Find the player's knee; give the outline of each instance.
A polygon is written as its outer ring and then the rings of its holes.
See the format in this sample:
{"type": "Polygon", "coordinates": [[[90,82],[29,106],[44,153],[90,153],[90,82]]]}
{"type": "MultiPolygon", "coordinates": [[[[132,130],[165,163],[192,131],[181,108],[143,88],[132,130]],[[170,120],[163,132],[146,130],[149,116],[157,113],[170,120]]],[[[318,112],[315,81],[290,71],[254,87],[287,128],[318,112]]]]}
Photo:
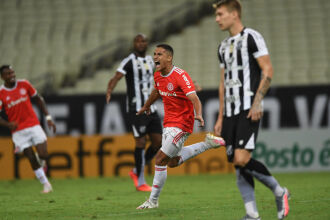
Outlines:
{"type": "Polygon", "coordinates": [[[167,162],[162,158],[156,158],[155,160],[155,164],[159,166],[163,166],[167,165],[167,162]]]}
{"type": "Polygon", "coordinates": [[[247,164],[250,159],[249,158],[240,156],[241,157],[235,157],[233,163],[234,161],[234,165],[239,167],[243,167],[247,164]]]}
{"type": "Polygon", "coordinates": [[[169,162],[168,165],[168,167],[172,168],[177,167],[177,164],[176,164],[169,162]]]}
{"type": "Polygon", "coordinates": [[[247,164],[243,162],[245,161],[236,161],[235,160],[234,165],[239,167],[243,167],[247,164]]]}
{"type": "Polygon", "coordinates": [[[170,158],[161,151],[158,151],[158,153],[156,155],[155,161],[156,165],[160,166],[164,166],[168,165],[169,161],[170,158]]]}
{"type": "Polygon", "coordinates": [[[140,138],[135,138],[136,148],[145,148],[146,142],[145,138],[143,137],[138,137],[140,138]]]}
{"type": "Polygon", "coordinates": [[[249,151],[242,149],[238,149],[236,150],[235,151],[234,160],[233,162],[235,166],[243,167],[248,163],[251,158],[251,153],[249,151]]]}
{"type": "Polygon", "coordinates": [[[172,160],[168,162],[168,167],[173,168],[178,166],[178,162],[173,160],[172,160]]]}

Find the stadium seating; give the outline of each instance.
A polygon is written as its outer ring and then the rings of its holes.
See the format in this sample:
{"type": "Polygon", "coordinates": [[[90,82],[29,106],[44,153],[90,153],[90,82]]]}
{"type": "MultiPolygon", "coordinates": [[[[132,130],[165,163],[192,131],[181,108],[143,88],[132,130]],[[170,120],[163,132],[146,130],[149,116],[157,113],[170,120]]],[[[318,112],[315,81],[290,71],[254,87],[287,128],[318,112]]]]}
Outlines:
{"type": "Polygon", "coordinates": [[[56,89],[60,86],[66,74],[78,75],[81,64],[81,60],[83,55],[101,45],[121,37],[125,37],[130,38],[138,32],[148,33],[152,20],[163,13],[181,3],[184,0],[178,1],[173,0],[157,3],[151,0],[140,0],[132,2],[131,0],[58,0],[54,1],[50,0],[0,0],[0,49],[7,52],[0,54],[1,63],[8,63],[13,65],[19,76],[28,78],[32,81],[37,81],[44,76],[46,72],[51,72],[56,80],[54,81],[56,89]]]}
{"type": "MultiPolygon", "coordinates": [[[[104,93],[107,82],[119,64],[118,62],[110,69],[101,70],[92,77],[79,80],[74,88],[59,89],[68,75],[77,78],[82,64],[82,57],[91,50],[121,38],[131,39],[138,32],[149,34],[154,20],[172,10],[181,10],[180,5],[185,2],[201,2],[204,0],[172,0],[166,1],[136,0],[133,5],[131,0],[23,0],[0,0],[0,59],[2,64],[11,63],[20,77],[27,78],[33,81],[38,81],[48,73],[52,75],[53,83],[59,94],[86,93],[104,93]]],[[[266,40],[274,67],[273,85],[330,84],[330,67],[328,63],[330,55],[330,31],[329,27],[330,19],[330,1],[326,0],[278,0],[274,1],[262,0],[243,0],[243,21],[246,26],[254,28],[262,33],[266,40]]],[[[165,41],[173,46],[175,51],[175,64],[187,70],[196,81],[204,88],[216,88],[219,80],[219,67],[216,52],[218,44],[226,37],[228,33],[221,32],[214,20],[214,15],[210,14],[195,25],[185,27],[183,31],[167,37],[165,41]]],[[[115,91],[120,92],[125,91],[125,83],[120,83],[115,91]]],[[[152,53],[155,44],[151,44],[148,53],[152,53]]]]}

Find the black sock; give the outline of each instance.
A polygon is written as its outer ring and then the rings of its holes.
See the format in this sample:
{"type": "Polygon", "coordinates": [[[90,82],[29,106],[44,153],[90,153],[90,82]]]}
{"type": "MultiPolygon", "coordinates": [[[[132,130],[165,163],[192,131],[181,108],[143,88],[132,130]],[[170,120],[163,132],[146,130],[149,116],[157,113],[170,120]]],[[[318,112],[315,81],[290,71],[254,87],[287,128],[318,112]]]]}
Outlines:
{"type": "Polygon", "coordinates": [[[143,161],[143,157],[144,149],[142,148],[135,148],[134,156],[135,160],[135,165],[137,177],[138,176],[140,175],[143,161]]]}
{"type": "Polygon", "coordinates": [[[270,172],[268,170],[264,164],[252,158],[251,158],[249,162],[246,164],[244,168],[251,171],[257,171],[255,172],[263,174],[267,176],[271,176],[270,172]]]}
{"type": "Polygon", "coordinates": [[[145,154],[145,164],[149,164],[156,154],[160,148],[161,147],[155,147],[150,145],[147,150],[145,154]]]}
{"type": "Polygon", "coordinates": [[[249,183],[249,184],[253,189],[255,185],[254,184],[253,176],[247,172],[245,172],[245,169],[237,166],[234,167],[237,169],[239,169],[239,173],[242,177],[243,176],[247,183],[249,183]]]}
{"type": "Polygon", "coordinates": [[[257,179],[262,183],[269,188],[276,194],[277,191],[275,190],[280,186],[276,179],[273,177],[264,164],[259,161],[255,160],[256,159],[251,158],[244,168],[245,172],[251,175],[257,179]]]}

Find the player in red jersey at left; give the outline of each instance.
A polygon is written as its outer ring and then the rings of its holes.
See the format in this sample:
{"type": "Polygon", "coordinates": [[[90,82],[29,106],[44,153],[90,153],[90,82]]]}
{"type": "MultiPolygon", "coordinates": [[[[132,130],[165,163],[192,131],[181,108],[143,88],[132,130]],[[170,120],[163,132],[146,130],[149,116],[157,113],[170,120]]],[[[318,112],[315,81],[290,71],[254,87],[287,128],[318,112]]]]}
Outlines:
{"type": "Polygon", "coordinates": [[[150,111],[151,104],[161,97],[163,101],[165,116],[164,114],[162,146],[156,155],[155,173],[150,198],[136,209],[158,208],[158,199],[167,177],[167,166],[172,167],[178,166],[187,160],[211,148],[217,148],[225,145],[223,139],[209,134],[206,137],[204,142],[195,143],[195,144],[183,147],[184,143],[193,130],[194,120],[199,120],[200,126],[204,126],[204,121],[202,115],[202,105],[196,93],[194,84],[187,72],[177,67],[173,66],[172,62],[173,58],[173,51],[172,47],[166,44],[158,44],[154,53],[154,59],[156,66],[156,71],[154,74],[155,87],[145,104],[137,114],[142,114],[150,111]]]}
{"type": "Polygon", "coordinates": [[[48,159],[47,144],[47,138],[32,107],[30,98],[35,99],[37,104],[44,114],[46,118],[48,126],[56,133],[56,127],[49,114],[43,98],[39,95],[34,87],[26,80],[16,80],[16,76],[14,71],[10,65],[4,65],[0,67],[1,77],[5,84],[0,87],[0,111],[4,110],[9,119],[7,121],[0,117],[0,125],[7,127],[11,130],[13,141],[15,145],[15,153],[23,152],[25,156],[29,159],[31,166],[34,171],[36,176],[43,185],[43,189],[42,193],[48,193],[52,191],[52,187],[46,176],[42,166],[42,161],[48,159]],[[37,155],[32,148],[34,146],[36,147],[37,155]]]}

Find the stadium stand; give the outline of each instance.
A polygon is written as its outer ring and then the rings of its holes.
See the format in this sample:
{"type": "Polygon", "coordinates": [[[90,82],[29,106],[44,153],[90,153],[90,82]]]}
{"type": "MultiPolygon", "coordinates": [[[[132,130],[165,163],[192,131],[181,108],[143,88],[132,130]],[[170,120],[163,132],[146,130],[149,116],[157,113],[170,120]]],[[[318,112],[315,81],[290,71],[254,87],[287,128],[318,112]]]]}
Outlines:
{"type": "MultiPolygon", "coordinates": [[[[151,37],[151,44],[148,53],[152,53],[156,42],[166,42],[174,46],[175,52],[175,63],[189,72],[194,80],[198,81],[203,88],[216,88],[219,80],[219,71],[216,50],[218,45],[227,35],[221,32],[215,23],[211,4],[214,0],[171,0],[167,1],[137,0],[133,4],[131,0],[0,0],[0,50],[5,52],[0,53],[1,63],[9,63],[13,65],[19,76],[37,83],[45,93],[69,94],[80,93],[104,93],[109,78],[114,73],[120,59],[129,53],[132,37],[140,31],[151,37]]],[[[264,36],[268,45],[275,71],[273,85],[282,85],[330,84],[330,79],[329,55],[330,53],[329,31],[330,17],[330,1],[326,0],[278,0],[274,1],[262,0],[243,0],[244,11],[243,20],[245,24],[259,30],[264,36]]],[[[121,92],[125,90],[125,83],[121,82],[116,88],[116,92],[121,92]]]]}

